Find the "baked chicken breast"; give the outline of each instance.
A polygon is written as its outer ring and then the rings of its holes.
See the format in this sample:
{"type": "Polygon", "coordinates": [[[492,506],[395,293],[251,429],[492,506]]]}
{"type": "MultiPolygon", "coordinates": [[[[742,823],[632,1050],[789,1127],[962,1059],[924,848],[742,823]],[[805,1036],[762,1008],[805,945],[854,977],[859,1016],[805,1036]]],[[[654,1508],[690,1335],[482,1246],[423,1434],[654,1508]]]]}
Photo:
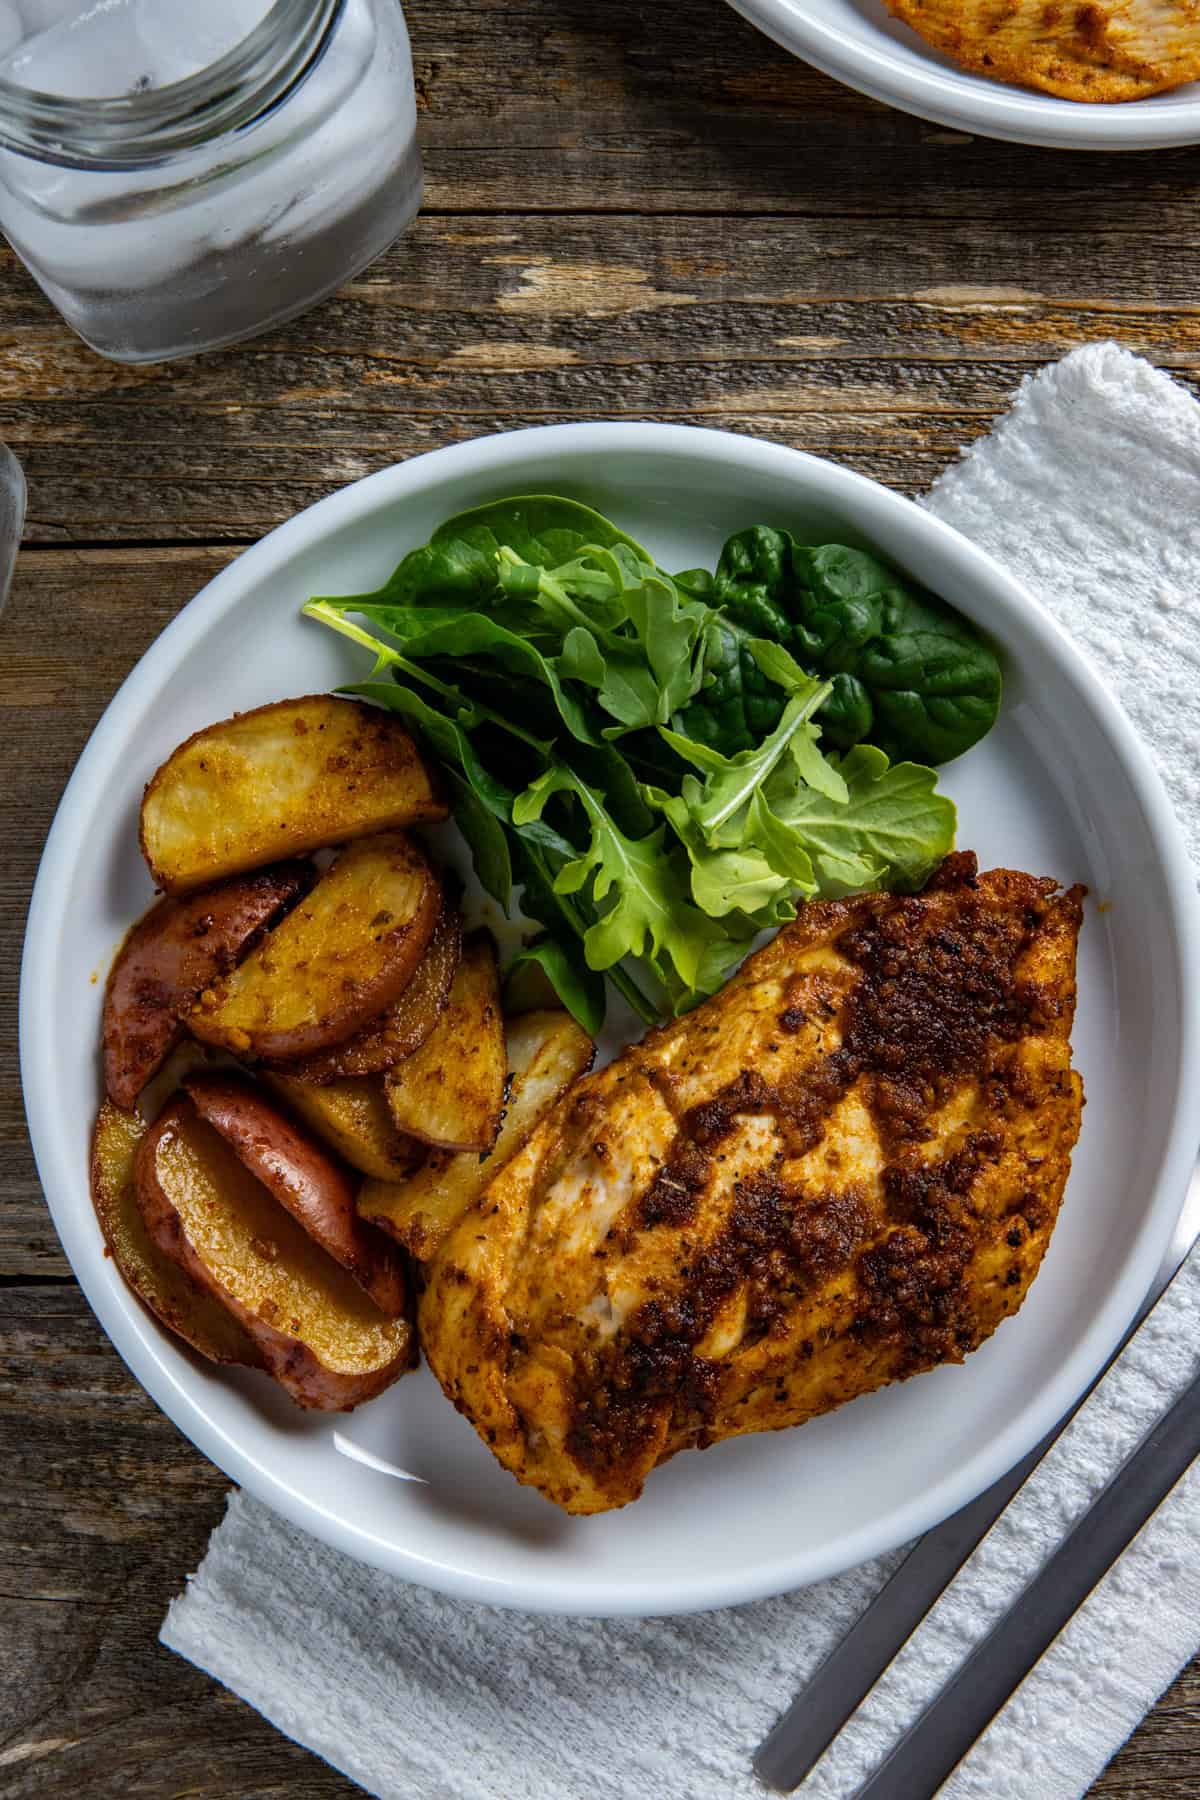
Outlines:
{"type": "Polygon", "coordinates": [[[799,1424],[858,1395],[944,1362],[959,1362],[1019,1306],[1038,1269],[1058,1212],[1080,1121],[1083,1089],[1069,1062],[1082,891],[1007,870],[978,875],[973,855],[956,854],[920,896],[871,895],[810,905],[711,1000],[576,1083],[489,1186],[433,1259],[418,1314],[423,1348],[445,1391],[512,1473],[573,1514],[599,1513],[636,1499],[650,1470],[677,1452],[737,1434],[799,1424]]]}
{"type": "Polygon", "coordinates": [[[1142,98],[1200,78],[1200,0],[886,0],[890,10],[937,49],[974,72],[1079,102],[1118,102],[1142,98]]]}

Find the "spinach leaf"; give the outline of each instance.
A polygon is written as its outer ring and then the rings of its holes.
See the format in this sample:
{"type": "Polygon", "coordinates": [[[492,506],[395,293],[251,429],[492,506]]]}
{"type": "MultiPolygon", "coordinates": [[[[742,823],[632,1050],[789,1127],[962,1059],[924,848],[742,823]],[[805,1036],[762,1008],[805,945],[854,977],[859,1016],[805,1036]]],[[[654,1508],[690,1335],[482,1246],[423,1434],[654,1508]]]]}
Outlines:
{"type": "Polygon", "coordinates": [[[507,546],[524,561],[547,569],[565,563],[586,545],[626,545],[648,563],[651,557],[602,515],[579,503],[559,497],[534,495],[501,499],[456,515],[439,525],[427,545],[407,553],[383,587],[371,593],[338,597],[337,604],[344,610],[361,610],[365,602],[392,606],[449,605],[473,607],[487,600],[497,589],[497,554],[507,546]]]}
{"type": "Polygon", "coordinates": [[[947,605],[902,578],[868,553],[837,544],[812,547],[798,544],[789,534],[769,527],[753,527],[734,535],[724,547],[713,584],[713,601],[742,629],[785,645],[805,668],[834,682],[820,722],[830,741],[842,747],[867,739],[896,759],[914,758],[936,764],[954,759],[982,737],[994,722],[1000,702],[1001,674],[997,656],[970,624],[947,605]]]}
{"type": "Polygon", "coordinates": [[[752,748],[778,724],[785,697],[759,666],[750,646],[755,641],[751,633],[716,611],[706,624],[703,651],[703,685],[678,717],[679,728],[694,741],[704,742],[729,754],[752,748]]]}

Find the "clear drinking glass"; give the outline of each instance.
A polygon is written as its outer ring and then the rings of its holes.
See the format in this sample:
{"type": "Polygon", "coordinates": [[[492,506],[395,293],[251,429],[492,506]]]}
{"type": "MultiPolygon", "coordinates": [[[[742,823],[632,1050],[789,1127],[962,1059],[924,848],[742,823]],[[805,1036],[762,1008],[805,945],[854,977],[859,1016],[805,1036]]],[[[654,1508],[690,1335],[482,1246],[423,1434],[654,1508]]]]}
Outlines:
{"type": "Polygon", "coordinates": [[[0,0],[0,228],[64,318],[98,352],[122,362],[149,362],[216,348],[263,330],[313,305],[363,268],[400,234],[419,208],[422,180],[411,57],[400,0],[0,0]]]}

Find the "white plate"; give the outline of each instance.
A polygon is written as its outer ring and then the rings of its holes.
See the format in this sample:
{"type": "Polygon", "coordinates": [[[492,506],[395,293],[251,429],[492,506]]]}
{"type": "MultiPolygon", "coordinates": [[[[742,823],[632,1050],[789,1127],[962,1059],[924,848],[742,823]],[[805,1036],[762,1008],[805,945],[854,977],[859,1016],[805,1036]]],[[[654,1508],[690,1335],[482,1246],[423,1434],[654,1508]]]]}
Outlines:
{"type": "Polygon", "coordinates": [[[610,424],[521,431],[426,455],[334,494],[270,535],[219,575],[156,641],[112,702],[75,770],[49,838],[31,907],[21,991],[22,1071],[36,1157],[59,1234],[91,1304],[132,1371],[179,1427],[236,1480],[297,1523],[349,1553],[439,1589],[495,1603],[589,1614],[666,1612],[709,1607],[790,1589],[899,1544],[968,1501],[1033,1445],[1083,1389],[1115,1345],[1152,1278],[1173,1226],[1195,1149],[1194,1098],[1200,1086],[1194,884],[1166,798],[1132,730],[1069,643],[1020,588],[983,554],[915,506],[860,477],[798,453],[726,434],[667,426],[610,424]],[[86,1146],[99,1092],[100,981],[116,945],[152,893],[135,841],[142,783],[183,735],[238,708],[333,685],[364,670],[359,653],[297,612],[307,595],[370,589],[447,514],[509,491],[574,493],[608,512],[674,568],[712,561],[730,530],[760,520],[873,544],[988,628],[1007,654],[1007,694],[998,728],[945,776],[961,812],[960,842],[982,857],[1091,888],[1081,946],[1077,1056],[1090,1100],[1064,1210],[1043,1270],[1022,1312],[962,1367],[945,1368],[864,1399],[806,1427],[680,1456],[653,1476],[637,1505],[593,1520],[571,1520],[503,1472],[423,1370],[349,1417],[303,1415],[260,1375],[213,1371],[163,1333],[131,1297],[104,1251],[88,1194],[86,1146]],[[364,1454],[422,1478],[408,1482],[362,1460],[364,1454]]]}
{"type": "Polygon", "coordinates": [[[1078,103],[1008,85],[968,72],[927,45],[910,27],[892,18],[882,0],[729,0],[735,9],[790,52],[853,88],[902,110],[964,132],[1038,146],[1108,151],[1160,148],[1200,142],[1200,83],[1144,100],[1115,104],[1078,103]]]}

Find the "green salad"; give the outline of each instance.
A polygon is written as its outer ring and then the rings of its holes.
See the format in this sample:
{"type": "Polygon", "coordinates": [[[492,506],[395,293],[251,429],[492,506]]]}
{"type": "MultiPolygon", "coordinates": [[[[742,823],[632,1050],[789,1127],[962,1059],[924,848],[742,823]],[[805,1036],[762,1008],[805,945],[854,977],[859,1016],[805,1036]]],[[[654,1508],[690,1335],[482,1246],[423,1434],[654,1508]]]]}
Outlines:
{"type": "Polygon", "coordinates": [[[989,730],[1000,706],[1001,671],[994,651],[961,616],[866,552],[837,544],[809,545],[774,527],[750,526],[726,542],[715,571],[664,572],[646,549],[589,507],[557,496],[518,496],[451,517],[373,593],[310,599],[304,611],[371,650],[370,677],[345,689],[402,715],[442,767],[481,884],[507,910],[518,887],[522,911],[544,929],[516,960],[537,962],[575,1018],[593,1035],[603,1020],[608,979],[647,1022],[686,1010],[719,988],[759,932],[794,918],[799,901],[877,888],[916,890],[953,846],[956,814],[932,767],[962,754],[989,730]]]}

